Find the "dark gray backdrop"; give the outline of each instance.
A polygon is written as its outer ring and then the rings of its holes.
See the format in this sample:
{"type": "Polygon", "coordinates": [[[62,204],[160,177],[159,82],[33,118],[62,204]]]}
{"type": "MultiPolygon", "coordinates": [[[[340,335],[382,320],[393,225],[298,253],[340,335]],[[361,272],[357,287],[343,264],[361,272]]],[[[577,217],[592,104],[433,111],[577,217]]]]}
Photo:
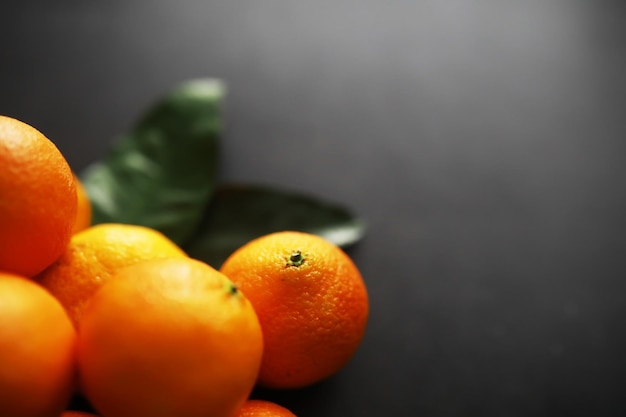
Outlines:
{"type": "Polygon", "coordinates": [[[351,363],[332,379],[303,391],[265,394],[291,408],[298,416],[626,416],[626,364],[624,256],[626,89],[626,9],[617,2],[551,1],[278,1],[10,1],[3,3],[0,54],[0,112],[30,122],[56,142],[77,171],[103,155],[113,141],[153,99],[184,79],[209,76],[222,78],[229,84],[221,179],[281,185],[349,205],[369,223],[367,238],[350,252],[362,271],[371,295],[371,318],[364,342],[351,363]]]}

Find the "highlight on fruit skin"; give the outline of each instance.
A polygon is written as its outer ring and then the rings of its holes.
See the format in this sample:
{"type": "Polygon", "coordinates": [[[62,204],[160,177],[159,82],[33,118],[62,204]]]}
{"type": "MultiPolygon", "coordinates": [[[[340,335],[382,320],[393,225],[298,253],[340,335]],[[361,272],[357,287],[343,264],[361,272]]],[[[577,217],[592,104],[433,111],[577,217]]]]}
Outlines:
{"type": "Polygon", "coordinates": [[[246,401],[232,417],[296,417],[295,414],[285,407],[274,402],[260,399],[250,399],[246,401]]]}
{"type": "Polygon", "coordinates": [[[314,234],[291,231],[273,233],[254,239],[233,252],[221,266],[220,271],[233,281],[248,298],[254,307],[262,327],[265,347],[258,382],[260,386],[271,388],[299,388],[311,385],[331,376],[343,368],[354,355],[364,335],[369,315],[369,304],[367,290],[360,272],[350,257],[336,245],[314,234]]]}

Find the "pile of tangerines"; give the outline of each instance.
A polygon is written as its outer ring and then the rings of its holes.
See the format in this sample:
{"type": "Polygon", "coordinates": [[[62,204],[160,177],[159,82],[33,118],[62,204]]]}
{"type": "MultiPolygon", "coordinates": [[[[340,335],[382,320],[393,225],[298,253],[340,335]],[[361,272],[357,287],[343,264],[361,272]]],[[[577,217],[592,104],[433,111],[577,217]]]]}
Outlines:
{"type": "Polygon", "coordinates": [[[293,231],[278,232],[257,238],[232,253],[219,270],[189,256],[162,233],[144,226],[112,223],[91,225],[91,208],[88,195],[59,149],[37,129],[12,117],[0,116],[0,409],[2,416],[19,417],[183,417],[294,416],[285,406],[250,396],[255,386],[277,389],[298,389],[330,377],[348,362],[362,339],[368,316],[368,295],[358,268],[340,248],[317,236],[293,231]],[[87,399],[97,414],[70,410],[71,399],[77,394],[87,399]]]}

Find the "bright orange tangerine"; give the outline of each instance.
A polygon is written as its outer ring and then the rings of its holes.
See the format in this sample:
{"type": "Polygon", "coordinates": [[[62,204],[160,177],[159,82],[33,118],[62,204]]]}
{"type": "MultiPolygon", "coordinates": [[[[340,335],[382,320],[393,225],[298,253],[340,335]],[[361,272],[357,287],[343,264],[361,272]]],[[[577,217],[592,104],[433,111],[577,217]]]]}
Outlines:
{"type": "Polygon", "coordinates": [[[119,269],[149,259],[176,257],[187,257],[184,251],[159,231],[143,226],[111,223],[92,226],[74,235],[60,258],[35,278],[38,282],[52,293],[65,307],[73,323],[78,326],[83,309],[93,294],[119,269]]]}
{"type": "Polygon", "coordinates": [[[237,250],[225,261],[220,270],[233,281],[250,300],[256,311],[262,326],[265,348],[259,379],[259,385],[276,388],[298,388],[315,383],[334,374],[346,364],[353,355],[360,343],[365,331],[369,310],[368,296],[362,276],[350,257],[337,246],[318,236],[306,233],[287,231],[269,234],[253,240],[237,250]]]}
{"type": "Polygon", "coordinates": [[[75,387],[75,379],[76,365],[75,361],[76,333],[62,306],[46,291],[30,279],[12,274],[0,272],[0,415],[9,417],[58,417],[68,404],[75,387]]]}
{"type": "Polygon", "coordinates": [[[230,417],[246,400],[256,381],[262,354],[262,334],[258,320],[251,304],[225,276],[205,263],[189,258],[172,258],[146,261],[122,269],[94,295],[85,311],[80,325],[78,358],[81,390],[93,406],[105,416],[126,417],[230,417]]]}
{"type": "Polygon", "coordinates": [[[54,143],[32,126],[10,117],[0,115],[0,269],[29,277],[34,276],[60,257],[69,241],[77,210],[76,190],[72,172],[66,160],[54,143]]]}

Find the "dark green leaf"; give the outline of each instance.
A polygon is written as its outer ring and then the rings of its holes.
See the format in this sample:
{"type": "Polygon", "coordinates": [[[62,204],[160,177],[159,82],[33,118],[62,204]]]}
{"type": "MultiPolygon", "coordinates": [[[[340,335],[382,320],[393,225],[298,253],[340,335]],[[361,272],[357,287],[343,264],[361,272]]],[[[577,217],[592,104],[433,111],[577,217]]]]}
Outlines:
{"type": "Polygon", "coordinates": [[[220,110],[226,87],[217,79],[200,79],[187,82],[174,89],[147,111],[136,126],[118,142],[104,160],[89,167],[81,177],[92,201],[93,211],[93,223],[113,222],[145,225],[160,231],[179,244],[187,240],[196,228],[214,191],[218,157],[218,143],[222,128],[220,110]]]}
{"type": "Polygon", "coordinates": [[[364,231],[364,223],[345,208],[299,193],[294,193],[262,186],[231,185],[218,187],[216,192],[195,237],[183,247],[191,257],[202,260],[219,269],[223,262],[234,250],[254,238],[273,232],[287,230],[301,231],[319,235],[342,247],[349,246],[362,238],[364,231]]]}

